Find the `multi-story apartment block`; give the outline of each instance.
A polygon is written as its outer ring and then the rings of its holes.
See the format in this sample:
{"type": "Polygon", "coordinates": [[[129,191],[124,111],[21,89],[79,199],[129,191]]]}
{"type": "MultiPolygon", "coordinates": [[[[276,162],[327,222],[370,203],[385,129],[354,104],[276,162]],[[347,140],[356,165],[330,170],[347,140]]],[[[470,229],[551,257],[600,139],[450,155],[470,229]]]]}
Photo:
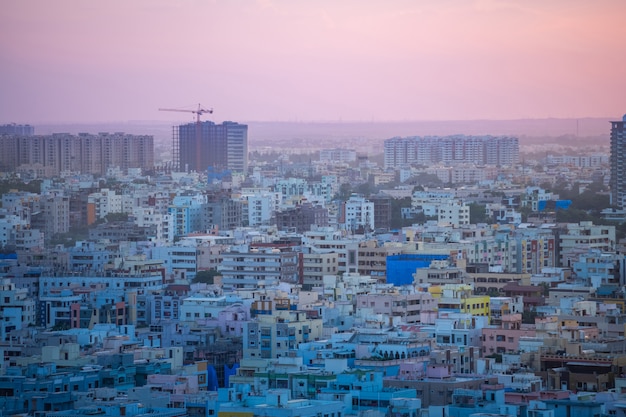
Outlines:
{"type": "MultiPolygon", "coordinates": [[[[30,251],[36,248],[44,248],[44,235],[40,230],[36,229],[21,229],[13,232],[14,242],[16,252],[21,252],[30,251]]],[[[0,213],[0,230],[2,227],[1,225],[2,221],[2,216],[0,213]]],[[[1,236],[0,238],[0,243],[3,239],[1,236]]],[[[3,235],[0,232],[0,236],[3,235]]]]}
{"type": "Polygon", "coordinates": [[[513,314],[503,314],[500,319],[501,322],[499,326],[493,326],[483,327],[482,332],[482,343],[483,355],[490,355],[496,353],[500,354],[504,353],[519,352],[519,341],[521,337],[535,337],[535,331],[534,326],[528,326],[524,327],[522,324],[522,315],[518,313],[513,314]]]}
{"type": "Polygon", "coordinates": [[[308,291],[315,287],[319,287],[323,286],[323,277],[326,275],[336,275],[338,272],[338,253],[333,251],[320,251],[306,246],[299,254],[300,281],[302,285],[302,289],[308,291]]]}
{"type": "Polygon", "coordinates": [[[30,228],[30,221],[25,219],[18,215],[12,214],[5,208],[0,208],[0,246],[5,246],[10,244],[14,244],[18,233],[23,230],[30,228]]]}
{"type": "Polygon", "coordinates": [[[437,302],[430,293],[426,292],[406,291],[402,291],[395,288],[390,288],[389,290],[357,295],[356,300],[356,309],[371,309],[374,314],[383,314],[392,317],[399,317],[402,323],[411,324],[420,322],[420,315],[422,311],[432,311],[437,309],[437,302]]]}
{"type": "Polygon", "coordinates": [[[479,136],[481,137],[457,135],[444,137],[418,137],[394,138],[386,140],[384,144],[384,169],[393,169],[415,164],[427,166],[434,163],[450,164],[469,163],[484,165],[514,165],[519,159],[519,144],[517,138],[507,137],[479,136]]]}
{"type": "Polygon", "coordinates": [[[392,212],[392,197],[384,193],[378,193],[380,194],[370,196],[369,200],[374,203],[374,227],[378,230],[388,230],[391,228],[392,212]]]}
{"type": "Polygon", "coordinates": [[[122,133],[100,133],[96,135],[82,133],[77,136],[63,133],[58,133],[53,135],[37,136],[9,136],[3,137],[1,142],[0,165],[11,171],[38,168],[38,171],[51,176],[60,174],[64,172],[77,172],[100,175],[104,175],[109,167],[118,167],[125,171],[131,168],[152,169],[154,164],[154,157],[153,136],[146,136],[130,135],[122,133]]]}
{"type": "Polygon", "coordinates": [[[280,200],[275,193],[264,192],[266,193],[255,193],[247,196],[247,222],[248,226],[255,226],[268,225],[272,219],[278,203],[280,200]]]}
{"type": "Polygon", "coordinates": [[[470,282],[470,280],[465,273],[465,271],[461,268],[451,265],[449,260],[433,260],[428,267],[416,269],[415,273],[413,275],[414,279],[413,283],[418,286],[423,287],[430,285],[461,284],[470,282]]]}
{"type": "Polygon", "coordinates": [[[428,289],[432,294],[436,296],[437,307],[440,317],[443,312],[452,313],[470,313],[471,315],[489,317],[491,312],[490,305],[490,297],[483,295],[474,295],[472,287],[466,284],[446,284],[439,287],[433,286],[428,289]]]}
{"type": "Polygon", "coordinates": [[[343,203],[339,221],[344,230],[354,232],[358,230],[373,231],[375,227],[374,203],[364,198],[364,197],[354,194],[344,203],[343,203]]]}
{"type": "Polygon", "coordinates": [[[98,271],[102,272],[109,263],[115,258],[120,256],[116,249],[110,247],[103,243],[90,242],[86,241],[84,242],[80,241],[75,244],[75,246],[68,249],[68,269],[72,271],[87,271],[94,272],[98,271]]]}
{"type": "Polygon", "coordinates": [[[610,144],[610,182],[609,182],[611,193],[611,204],[616,206],[621,209],[626,209],[626,153],[625,149],[626,141],[626,114],[621,121],[611,121],[610,144]]]}
{"type": "Polygon", "coordinates": [[[243,201],[230,198],[230,196],[222,194],[210,194],[207,201],[204,205],[204,223],[206,230],[231,230],[244,225],[244,209],[245,205],[243,201]]]}
{"type": "Polygon", "coordinates": [[[34,135],[34,126],[27,124],[21,124],[12,123],[0,125],[0,135],[13,135],[26,136],[30,136],[34,135]]]}
{"type": "Polygon", "coordinates": [[[167,275],[182,278],[192,279],[195,275],[197,271],[197,249],[195,245],[187,246],[180,244],[171,246],[157,246],[150,248],[151,259],[162,261],[167,275]]]}
{"type": "Polygon", "coordinates": [[[198,123],[192,123],[173,127],[173,155],[176,168],[184,172],[192,171],[201,172],[206,171],[209,167],[214,171],[227,170],[233,172],[247,172],[248,162],[248,150],[247,125],[226,121],[221,124],[216,124],[209,121],[198,123]]]}
{"type": "Polygon", "coordinates": [[[151,224],[144,226],[139,226],[131,221],[109,221],[89,227],[89,240],[107,240],[114,244],[118,244],[121,242],[139,242],[156,241],[158,226],[157,224],[151,224]]]}
{"type": "Polygon", "coordinates": [[[113,190],[104,188],[96,192],[89,195],[87,202],[87,224],[90,225],[96,221],[104,218],[111,213],[122,213],[122,196],[118,194],[113,190]]]}
{"type": "Polygon", "coordinates": [[[579,261],[573,263],[572,268],[577,278],[586,280],[588,285],[597,290],[603,287],[610,287],[614,289],[619,289],[626,285],[626,256],[622,254],[609,253],[591,250],[588,253],[579,257],[579,261]]]}
{"type": "Polygon", "coordinates": [[[567,224],[565,230],[559,233],[558,238],[560,266],[571,267],[574,262],[578,261],[580,255],[586,254],[590,250],[598,250],[602,252],[610,252],[614,250],[616,242],[615,229],[615,225],[595,225],[590,221],[584,221],[577,224],[567,224]]]}
{"type": "Polygon", "coordinates": [[[293,251],[268,248],[259,248],[251,249],[246,245],[232,247],[230,251],[222,253],[223,261],[219,268],[224,288],[235,289],[252,289],[269,287],[282,282],[294,283],[298,282],[298,253],[293,251]]]}
{"type": "Polygon", "coordinates": [[[340,238],[340,234],[336,234],[332,228],[319,228],[304,234],[303,243],[321,251],[332,251],[337,253],[338,257],[338,273],[358,273],[358,248],[359,242],[356,240],[344,239],[340,238]]]}
{"type": "Polygon", "coordinates": [[[244,358],[275,358],[283,356],[287,356],[297,350],[301,343],[318,340],[322,337],[322,319],[309,319],[304,311],[295,311],[275,310],[272,315],[259,315],[255,320],[247,322],[244,328],[243,342],[244,350],[244,358]]]}
{"type": "Polygon", "coordinates": [[[543,189],[540,187],[533,186],[535,187],[526,187],[525,193],[522,197],[521,205],[525,207],[530,207],[533,212],[539,211],[541,205],[548,201],[552,200],[555,198],[551,192],[543,189]]]}
{"type": "Polygon", "coordinates": [[[132,219],[137,226],[141,228],[153,228],[154,232],[154,241],[161,243],[172,243],[174,239],[173,230],[174,232],[174,223],[172,215],[160,213],[156,207],[136,207],[133,211],[132,219]]]}
{"type": "Polygon", "coordinates": [[[46,194],[48,195],[42,195],[39,201],[39,211],[32,213],[31,220],[31,227],[38,229],[44,233],[44,239],[48,240],[57,234],[68,232],[70,227],[69,216],[69,196],[46,194]]]}
{"type": "Polygon", "coordinates": [[[359,243],[358,256],[358,273],[364,275],[368,275],[376,279],[381,283],[385,283],[387,279],[387,257],[401,254],[403,250],[403,244],[386,243],[380,246],[376,240],[370,240],[359,243]]]}
{"type": "Polygon", "coordinates": [[[321,227],[328,227],[329,223],[329,216],[328,209],[323,206],[305,202],[294,207],[283,209],[275,213],[276,223],[278,230],[287,231],[294,231],[297,233],[303,233],[310,230],[312,226],[321,227]]]}
{"type": "Polygon", "coordinates": [[[523,296],[507,297],[498,297],[490,296],[490,306],[491,310],[490,315],[492,325],[501,325],[504,317],[513,314],[522,314],[524,310],[523,296]]]}
{"type": "Polygon", "coordinates": [[[457,228],[470,224],[470,215],[469,206],[458,200],[453,200],[437,206],[437,218],[439,223],[449,224],[457,228]]]}
{"type": "Polygon", "coordinates": [[[24,288],[18,289],[14,283],[9,279],[3,279],[0,283],[0,317],[3,317],[0,321],[0,340],[5,341],[9,341],[12,333],[10,332],[23,329],[36,324],[36,303],[34,299],[28,296],[28,290],[24,288]]]}
{"type": "Polygon", "coordinates": [[[308,184],[306,180],[301,178],[290,178],[286,179],[281,179],[276,181],[274,185],[274,191],[279,193],[282,197],[282,202],[287,201],[295,197],[299,197],[304,196],[308,189],[308,184]]]}
{"type": "Polygon", "coordinates": [[[351,149],[337,148],[332,149],[322,149],[319,156],[320,162],[331,163],[346,163],[355,162],[357,157],[356,151],[351,149]]]}
{"type": "Polygon", "coordinates": [[[180,321],[207,323],[207,321],[215,320],[219,317],[220,312],[233,305],[239,305],[240,300],[235,299],[218,294],[212,293],[205,294],[199,293],[184,298],[180,307],[180,321]]]}
{"type": "Polygon", "coordinates": [[[204,209],[207,199],[204,195],[192,193],[175,196],[168,210],[168,213],[172,219],[174,227],[174,237],[181,237],[193,232],[198,232],[205,231],[205,213],[204,209]]]}
{"type": "MultiPolygon", "coordinates": [[[[440,349],[455,347],[463,347],[476,346],[480,343],[481,337],[481,329],[488,325],[489,317],[474,316],[467,313],[449,313],[441,315],[435,320],[435,324],[430,328],[423,329],[432,331],[432,337],[440,349]]],[[[454,361],[452,365],[457,364],[454,361]]]]}
{"type": "Polygon", "coordinates": [[[517,261],[515,272],[520,273],[539,274],[544,268],[557,266],[557,262],[558,240],[555,236],[555,231],[553,227],[525,227],[523,228],[518,228],[514,237],[516,245],[515,252],[515,257],[517,261]]]}

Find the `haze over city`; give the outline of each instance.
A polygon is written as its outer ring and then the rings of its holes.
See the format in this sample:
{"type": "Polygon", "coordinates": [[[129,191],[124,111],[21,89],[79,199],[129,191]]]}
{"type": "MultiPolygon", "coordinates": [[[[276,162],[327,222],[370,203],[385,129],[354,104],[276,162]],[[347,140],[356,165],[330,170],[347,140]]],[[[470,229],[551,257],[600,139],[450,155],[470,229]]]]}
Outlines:
{"type": "Polygon", "coordinates": [[[626,34],[623,18],[626,4],[621,0],[528,2],[520,1],[326,1],[304,2],[280,1],[185,1],[145,0],[108,2],[8,0],[0,10],[2,76],[0,80],[0,116],[3,122],[30,123],[84,123],[138,120],[168,122],[191,121],[193,114],[158,112],[160,107],[193,109],[199,103],[216,109],[210,120],[267,121],[374,121],[577,118],[610,118],[620,116],[626,110],[623,44],[626,34]]]}

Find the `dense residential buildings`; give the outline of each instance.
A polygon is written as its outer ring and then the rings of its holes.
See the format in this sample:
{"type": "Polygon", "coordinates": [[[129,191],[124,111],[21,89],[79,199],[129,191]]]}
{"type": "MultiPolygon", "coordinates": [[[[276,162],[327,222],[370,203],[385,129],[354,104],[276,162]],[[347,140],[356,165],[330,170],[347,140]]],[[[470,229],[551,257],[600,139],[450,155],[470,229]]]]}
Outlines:
{"type": "Polygon", "coordinates": [[[224,288],[231,289],[256,289],[274,286],[281,282],[292,283],[298,282],[297,266],[298,262],[298,254],[290,250],[282,250],[269,247],[251,248],[246,245],[232,247],[231,251],[222,253],[222,263],[219,268],[224,288]]]}
{"type": "Polygon", "coordinates": [[[94,134],[82,133],[75,135],[58,133],[44,136],[29,136],[9,135],[0,137],[0,170],[5,171],[21,172],[38,177],[51,177],[70,172],[87,174],[104,175],[109,168],[117,167],[126,173],[129,169],[137,168],[143,170],[151,170],[154,166],[154,150],[153,137],[146,135],[133,135],[121,133],[104,133],[94,134]]]}
{"type": "Polygon", "coordinates": [[[333,149],[322,149],[319,156],[320,162],[331,163],[335,163],[339,162],[348,163],[355,162],[357,158],[357,154],[355,150],[340,148],[335,148],[333,149]]]}
{"type": "MultiPolygon", "coordinates": [[[[616,416],[623,407],[626,367],[624,284],[626,263],[620,225],[585,221],[560,222],[554,211],[568,208],[543,182],[562,173],[570,183],[578,171],[593,171],[576,192],[583,193],[592,174],[604,181],[602,158],[586,159],[554,158],[532,171],[504,160],[507,147],[515,148],[512,138],[454,136],[430,142],[424,138],[404,141],[422,161],[388,171],[361,155],[353,161],[351,152],[331,150],[319,161],[291,161],[283,153],[273,161],[253,161],[251,172],[209,159],[223,157],[224,141],[200,148],[212,154],[189,160],[182,173],[166,169],[144,176],[139,170],[108,167],[105,175],[69,173],[37,183],[40,192],[7,191],[3,194],[0,218],[0,407],[5,415],[114,415],[291,416],[332,417],[383,415],[390,417],[500,415],[557,417],[567,413],[616,416]],[[464,184],[447,188],[418,181],[432,182],[464,184]]],[[[189,124],[178,150],[191,159],[194,134],[203,131],[228,139],[216,124],[189,124]]]]}
{"type": "Polygon", "coordinates": [[[469,136],[460,135],[456,136],[436,137],[399,137],[386,140],[384,144],[384,169],[393,169],[400,168],[414,164],[427,166],[438,163],[446,165],[464,163],[470,163],[478,165],[513,165],[519,161],[519,144],[517,138],[509,137],[477,136],[469,136]]]}
{"type": "Polygon", "coordinates": [[[30,136],[34,135],[34,126],[26,124],[18,124],[12,123],[10,124],[6,124],[0,125],[0,135],[13,135],[26,136],[30,136]]]}
{"type": "Polygon", "coordinates": [[[363,197],[353,194],[346,202],[342,204],[339,222],[343,229],[353,233],[358,230],[373,231],[375,227],[374,203],[363,197]]]}

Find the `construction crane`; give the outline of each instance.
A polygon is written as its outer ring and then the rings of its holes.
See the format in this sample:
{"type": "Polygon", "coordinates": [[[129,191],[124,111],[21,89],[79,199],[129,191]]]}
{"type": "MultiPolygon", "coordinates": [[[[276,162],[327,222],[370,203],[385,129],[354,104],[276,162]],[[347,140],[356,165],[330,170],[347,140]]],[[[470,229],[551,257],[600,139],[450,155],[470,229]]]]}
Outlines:
{"type": "MultiPolygon", "coordinates": [[[[195,154],[196,163],[195,166],[196,171],[200,171],[201,157],[201,123],[200,116],[206,113],[211,114],[213,113],[213,109],[206,109],[201,106],[199,103],[197,110],[185,109],[159,108],[159,111],[163,111],[184,112],[196,114],[196,123],[195,154]]],[[[173,155],[174,163],[180,170],[179,161],[179,150],[178,135],[174,131],[173,142],[173,155]]]]}
{"type": "Polygon", "coordinates": [[[198,106],[197,110],[183,109],[181,109],[159,108],[159,111],[164,111],[185,112],[192,113],[196,114],[196,122],[200,124],[200,117],[201,115],[206,113],[211,114],[213,113],[213,109],[206,109],[201,106],[201,104],[198,104],[198,106]]]}

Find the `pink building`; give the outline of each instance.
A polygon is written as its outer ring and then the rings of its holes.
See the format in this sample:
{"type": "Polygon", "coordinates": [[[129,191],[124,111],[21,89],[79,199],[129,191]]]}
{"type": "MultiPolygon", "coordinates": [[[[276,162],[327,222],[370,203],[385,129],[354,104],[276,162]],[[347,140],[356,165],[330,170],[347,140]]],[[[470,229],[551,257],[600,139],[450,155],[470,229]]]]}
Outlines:
{"type": "Polygon", "coordinates": [[[422,311],[431,311],[436,309],[437,304],[430,293],[426,292],[404,293],[396,291],[362,294],[357,296],[357,308],[372,308],[374,314],[385,314],[391,316],[398,316],[402,317],[404,323],[420,323],[420,315],[422,311]]]}
{"type": "Polygon", "coordinates": [[[482,343],[483,355],[489,355],[495,353],[502,353],[515,352],[519,351],[519,339],[523,336],[534,337],[536,334],[534,327],[526,326],[522,325],[522,321],[521,314],[502,315],[502,323],[498,326],[490,326],[482,329],[482,343]]]}
{"type": "Polygon", "coordinates": [[[231,336],[240,337],[242,336],[245,323],[250,320],[250,309],[241,304],[234,304],[227,307],[218,313],[218,323],[222,336],[231,336]]]}

